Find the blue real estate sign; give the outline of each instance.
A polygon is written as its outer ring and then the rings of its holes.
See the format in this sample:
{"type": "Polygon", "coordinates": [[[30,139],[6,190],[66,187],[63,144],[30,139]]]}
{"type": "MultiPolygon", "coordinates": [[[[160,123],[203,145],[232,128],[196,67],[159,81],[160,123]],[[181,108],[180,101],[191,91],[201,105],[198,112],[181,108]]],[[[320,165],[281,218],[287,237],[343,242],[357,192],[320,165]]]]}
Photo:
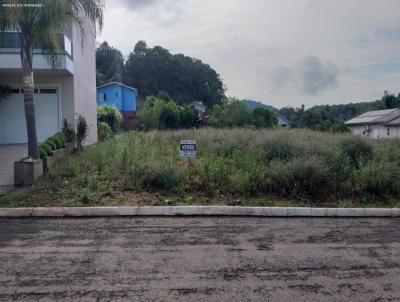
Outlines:
{"type": "Polygon", "coordinates": [[[181,157],[187,157],[191,158],[196,156],[196,141],[194,140],[181,140],[180,145],[180,153],[181,157]]]}

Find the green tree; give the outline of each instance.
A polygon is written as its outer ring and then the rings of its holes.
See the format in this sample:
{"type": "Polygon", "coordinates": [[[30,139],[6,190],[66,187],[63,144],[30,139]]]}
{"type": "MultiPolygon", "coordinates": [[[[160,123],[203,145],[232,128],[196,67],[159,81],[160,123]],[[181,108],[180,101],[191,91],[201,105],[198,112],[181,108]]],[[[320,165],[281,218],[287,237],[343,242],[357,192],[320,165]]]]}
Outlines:
{"type": "Polygon", "coordinates": [[[400,106],[400,99],[395,97],[395,96],[396,95],[390,94],[386,91],[385,90],[384,95],[382,98],[382,102],[385,104],[385,108],[387,109],[391,109],[396,108],[400,106]]]}
{"type": "Polygon", "coordinates": [[[123,79],[126,84],[137,88],[140,94],[145,97],[149,96],[156,95],[161,91],[168,93],[171,98],[182,104],[188,103],[194,100],[202,101],[210,108],[216,104],[221,104],[225,96],[225,90],[219,75],[208,65],[196,59],[188,57],[182,54],[173,55],[166,49],[159,46],[149,48],[144,41],[139,41],[135,46],[133,51],[129,55],[125,66],[123,79]]]}
{"type": "Polygon", "coordinates": [[[106,84],[104,73],[103,75],[97,68],[96,71],[96,85],[99,86],[105,84],[106,84]]]}
{"type": "Polygon", "coordinates": [[[250,110],[246,107],[244,103],[239,100],[235,98],[228,98],[222,105],[218,105],[214,106],[212,114],[209,121],[212,126],[219,127],[241,127],[252,124],[252,114],[250,110]]]}
{"type": "Polygon", "coordinates": [[[21,54],[22,80],[24,92],[24,102],[28,142],[28,156],[36,159],[39,158],[39,151],[37,138],[34,95],[34,74],[32,65],[33,53],[33,47],[40,48],[52,64],[55,69],[59,63],[59,56],[57,56],[57,50],[62,48],[59,36],[71,23],[77,24],[83,32],[83,25],[86,18],[98,23],[101,28],[102,24],[102,16],[103,4],[101,0],[37,0],[33,1],[9,0],[0,0],[0,31],[4,31],[18,29],[21,43],[21,54]],[[35,6],[20,6],[21,3],[32,4],[34,1],[35,6]],[[15,5],[4,5],[6,3],[15,5]]]}
{"type": "Polygon", "coordinates": [[[180,114],[179,110],[175,104],[170,102],[165,102],[164,106],[161,109],[159,118],[160,124],[160,129],[164,130],[169,129],[176,129],[180,128],[180,114]]]}
{"type": "Polygon", "coordinates": [[[277,120],[275,116],[272,112],[267,109],[263,108],[256,108],[252,111],[252,115],[253,119],[252,124],[257,128],[271,128],[275,125],[277,124],[277,120]]]}
{"type": "Polygon", "coordinates": [[[330,132],[337,133],[343,133],[350,132],[350,131],[343,121],[336,121],[332,123],[329,129],[330,132]]]}
{"type": "Polygon", "coordinates": [[[185,108],[181,110],[180,115],[181,127],[186,128],[192,128],[198,126],[198,111],[192,107],[190,108],[185,108]]]}
{"type": "Polygon", "coordinates": [[[108,105],[103,105],[101,106],[97,106],[97,119],[99,123],[103,122],[109,125],[110,129],[115,133],[119,132],[123,117],[119,110],[114,106],[108,105]]]}
{"type": "Polygon", "coordinates": [[[101,75],[103,75],[103,78],[100,78],[100,82],[96,84],[99,85],[114,81],[119,82],[123,82],[122,74],[123,76],[124,63],[124,59],[122,53],[117,49],[110,46],[107,42],[103,42],[96,50],[96,67],[101,75]]]}
{"type": "Polygon", "coordinates": [[[171,101],[167,101],[163,99],[153,96],[147,98],[143,109],[138,112],[138,117],[141,122],[144,126],[146,130],[155,129],[165,130],[166,129],[176,129],[180,127],[180,113],[181,109],[175,102],[171,101]]]}
{"type": "Polygon", "coordinates": [[[141,40],[137,42],[134,48],[134,54],[141,56],[144,56],[146,54],[147,46],[146,42],[142,40],[141,40]]]}

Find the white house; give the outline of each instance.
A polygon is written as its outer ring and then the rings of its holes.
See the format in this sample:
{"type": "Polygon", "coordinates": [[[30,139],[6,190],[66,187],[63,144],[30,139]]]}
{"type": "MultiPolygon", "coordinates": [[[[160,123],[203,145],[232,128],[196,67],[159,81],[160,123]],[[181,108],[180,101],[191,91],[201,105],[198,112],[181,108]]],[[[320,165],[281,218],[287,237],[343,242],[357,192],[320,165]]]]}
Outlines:
{"type": "Polygon", "coordinates": [[[388,109],[386,110],[371,111],[360,115],[346,122],[345,123],[351,131],[354,134],[377,139],[388,138],[400,138],[400,109],[388,109]]]}
{"type": "Polygon", "coordinates": [[[289,129],[290,127],[290,123],[288,119],[287,119],[282,115],[278,113],[274,113],[277,119],[277,124],[282,127],[289,129]]]}
{"type": "MultiPolygon", "coordinates": [[[[96,84],[95,39],[96,31],[94,23],[85,21],[84,38],[79,27],[74,25],[66,29],[64,33],[60,33],[60,38],[63,42],[63,48],[60,55],[61,67],[54,71],[39,49],[34,49],[33,63],[35,86],[36,119],[38,139],[40,143],[50,136],[62,130],[63,122],[65,118],[70,125],[75,127],[77,115],[85,116],[89,126],[89,132],[85,143],[90,144],[97,142],[96,95],[96,84]]],[[[18,160],[27,153],[27,138],[23,96],[21,84],[20,42],[17,31],[0,32],[0,84],[13,88],[10,96],[0,102],[0,185],[7,185],[12,183],[13,176],[12,169],[13,161],[18,160]]]]}
{"type": "Polygon", "coordinates": [[[188,107],[192,107],[197,110],[200,114],[205,114],[206,112],[206,107],[203,102],[199,101],[194,101],[192,102],[186,106],[188,107]]]}

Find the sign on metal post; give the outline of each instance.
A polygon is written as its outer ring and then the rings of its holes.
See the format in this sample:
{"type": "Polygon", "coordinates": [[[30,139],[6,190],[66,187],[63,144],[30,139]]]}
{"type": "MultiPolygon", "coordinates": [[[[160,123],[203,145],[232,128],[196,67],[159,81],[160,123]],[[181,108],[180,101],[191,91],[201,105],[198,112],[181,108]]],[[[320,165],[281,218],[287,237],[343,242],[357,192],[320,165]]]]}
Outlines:
{"type": "Polygon", "coordinates": [[[181,140],[180,145],[180,153],[181,157],[185,157],[192,158],[196,156],[196,140],[181,140]]]}

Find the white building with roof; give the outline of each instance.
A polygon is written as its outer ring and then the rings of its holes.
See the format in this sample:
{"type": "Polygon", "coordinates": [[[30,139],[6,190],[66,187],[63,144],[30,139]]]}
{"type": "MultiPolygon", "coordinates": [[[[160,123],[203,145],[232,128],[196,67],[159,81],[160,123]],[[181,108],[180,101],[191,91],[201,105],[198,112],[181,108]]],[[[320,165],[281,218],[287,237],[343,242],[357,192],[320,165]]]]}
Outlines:
{"type": "Polygon", "coordinates": [[[396,108],[394,109],[390,109],[374,111],[367,112],[356,117],[350,120],[345,123],[351,131],[354,134],[377,139],[388,138],[400,138],[400,109],[396,108]]]}
{"type": "Polygon", "coordinates": [[[282,115],[276,112],[276,113],[273,114],[276,116],[277,120],[277,124],[282,127],[288,129],[290,129],[290,123],[288,119],[282,115]]]}
{"type": "Polygon", "coordinates": [[[194,101],[190,103],[186,106],[188,107],[192,107],[198,111],[199,113],[204,114],[206,113],[206,109],[207,109],[203,102],[199,101],[194,101]]]}

